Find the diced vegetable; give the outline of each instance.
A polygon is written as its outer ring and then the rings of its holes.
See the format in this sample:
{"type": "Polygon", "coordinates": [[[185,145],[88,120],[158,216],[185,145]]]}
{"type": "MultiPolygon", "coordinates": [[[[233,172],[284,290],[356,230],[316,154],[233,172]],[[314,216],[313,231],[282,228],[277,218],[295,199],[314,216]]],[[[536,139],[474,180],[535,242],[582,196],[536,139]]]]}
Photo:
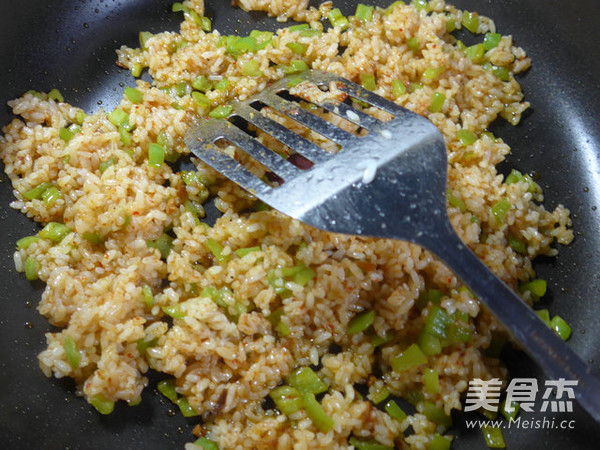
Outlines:
{"type": "Polygon", "coordinates": [[[298,390],[288,385],[283,385],[277,387],[270,392],[269,395],[274,402],[277,408],[283,413],[287,415],[290,415],[300,410],[303,405],[302,398],[298,390]]]}
{"type": "Polygon", "coordinates": [[[224,254],[224,249],[222,245],[212,238],[208,238],[205,242],[205,244],[208,249],[213,255],[217,261],[217,262],[222,263],[226,262],[230,258],[230,254],[224,254]]]}
{"type": "Polygon", "coordinates": [[[359,439],[353,436],[349,439],[348,443],[353,446],[357,450],[393,450],[393,447],[386,446],[380,443],[374,439],[364,440],[359,439]]]}
{"type": "Polygon", "coordinates": [[[296,389],[301,393],[307,393],[318,394],[327,391],[328,387],[327,386],[310,367],[304,366],[297,369],[290,374],[287,379],[288,384],[296,389]]]}
{"type": "Polygon", "coordinates": [[[534,311],[539,318],[549,327],[550,327],[550,322],[551,322],[549,313],[548,309],[543,309],[539,310],[534,311]]]}
{"type": "Polygon", "coordinates": [[[446,195],[447,200],[449,205],[458,209],[463,213],[467,211],[467,208],[463,200],[459,197],[454,195],[453,191],[449,190],[448,188],[446,195]]]}
{"type": "Polygon", "coordinates": [[[26,250],[29,246],[39,241],[40,241],[40,237],[36,236],[27,236],[22,238],[17,241],[16,245],[18,249],[26,250]]]}
{"type": "Polygon", "coordinates": [[[45,190],[52,186],[49,182],[44,182],[24,193],[23,196],[28,200],[40,199],[45,190]]]}
{"type": "Polygon", "coordinates": [[[197,416],[199,415],[189,403],[186,397],[181,397],[177,399],[176,403],[179,407],[180,411],[184,417],[192,417],[197,416]]]}
{"type": "Polygon", "coordinates": [[[135,104],[139,104],[142,103],[143,99],[143,95],[141,91],[135,88],[131,87],[126,87],[124,91],[124,93],[128,100],[135,104]]]}
{"type": "Polygon", "coordinates": [[[177,393],[175,389],[175,380],[171,378],[169,379],[162,380],[157,383],[157,388],[159,392],[170,400],[174,403],[176,403],[178,397],[177,393]]]}
{"type": "Polygon", "coordinates": [[[167,259],[168,256],[171,250],[171,246],[172,244],[173,238],[165,233],[163,233],[160,237],[155,240],[151,241],[147,241],[147,246],[151,248],[155,248],[159,250],[162,259],[167,259]]]}
{"type": "Polygon", "coordinates": [[[440,392],[439,376],[437,371],[428,368],[424,370],[423,377],[423,383],[427,392],[431,394],[435,394],[440,392]]]}
{"type": "Polygon", "coordinates": [[[97,245],[101,244],[106,241],[105,237],[95,232],[87,232],[82,234],[82,237],[92,244],[97,245]]]}
{"type": "Polygon", "coordinates": [[[387,399],[390,395],[390,393],[388,389],[384,386],[383,386],[379,389],[374,391],[367,396],[370,401],[377,405],[387,399]]]}
{"type": "Polygon", "coordinates": [[[259,62],[256,60],[250,60],[245,63],[242,67],[242,73],[244,76],[253,77],[259,77],[263,75],[263,73],[259,68],[259,62]]]}
{"type": "Polygon", "coordinates": [[[327,414],[313,393],[307,392],[302,393],[302,397],[304,408],[307,414],[311,419],[317,428],[323,432],[328,432],[334,427],[335,423],[333,419],[327,414]]]}
{"type": "Polygon", "coordinates": [[[506,400],[502,402],[500,410],[501,412],[507,420],[514,420],[519,412],[520,406],[517,402],[513,401],[511,403],[509,409],[506,400]]]}
{"type": "Polygon", "coordinates": [[[387,413],[388,414],[393,418],[401,422],[408,416],[394,400],[389,400],[386,404],[384,408],[387,413]]]}
{"type": "Polygon", "coordinates": [[[440,66],[442,67],[429,67],[424,71],[422,77],[430,80],[434,80],[437,79],[445,70],[445,66],[440,66]]]}
{"type": "Polygon", "coordinates": [[[120,126],[119,129],[120,140],[124,146],[130,146],[131,144],[131,136],[128,130],[120,126]]]}
{"type": "Polygon", "coordinates": [[[405,370],[411,369],[419,366],[427,362],[427,357],[416,344],[413,344],[404,351],[400,353],[393,358],[391,362],[392,369],[396,372],[399,373],[405,370]]]}
{"type": "Polygon", "coordinates": [[[186,312],[181,309],[181,305],[179,304],[173,304],[175,305],[171,305],[163,306],[162,309],[164,313],[175,319],[181,319],[185,317],[186,317],[186,312]]]}
{"type": "Polygon", "coordinates": [[[241,258],[251,253],[256,252],[261,250],[261,246],[253,246],[255,247],[242,248],[235,250],[235,253],[241,258]]]}
{"type": "Polygon", "coordinates": [[[430,444],[429,449],[430,450],[450,450],[451,446],[451,440],[441,435],[436,433],[433,437],[430,444]]]}
{"type": "Polygon", "coordinates": [[[447,339],[447,332],[446,330],[447,326],[453,322],[452,318],[442,309],[436,306],[434,306],[429,313],[427,320],[423,328],[425,332],[442,339],[447,339]]]}
{"type": "Polygon", "coordinates": [[[303,72],[309,69],[308,65],[305,61],[301,60],[292,60],[289,65],[284,66],[280,66],[283,71],[284,74],[289,75],[303,72]]]}
{"type": "Polygon", "coordinates": [[[347,29],[350,25],[348,20],[341,12],[340,8],[334,8],[328,13],[328,18],[332,26],[340,31],[347,29]]]}
{"type": "Polygon", "coordinates": [[[497,47],[499,44],[501,39],[501,35],[498,33],[486,33],[484,37],[484,39],[483,44],[486,51],[490,50],[497,47]]]}
{"type": "Polygon", "coordinates": [[[400,80],[394,80],[392,83],[392,92],[394,96],[396,98],[406,93],[406,87],[402,81],[400,80]]]}
{"type": "Polygon", "coordinates": [[[520,286],[519,289],[522,292],[529,291],[534,296],[538,298],[542,297],[546,294],[547,288],[547,282],[542,279],[534,279],[520,286]]]}
{"type": "Polygon", "coordinates": [[[372,74],[365,73],[361,73],[360,75],[361,83],[364,88],[372,91],[376,89],[376,85],[375,76],[372,74]]]}
{"type": "Polygon", "coordinates": [[[231,105],[221,105],[212,110],[209,114],[209,116],[216,119],[223,119],[230,115],[233,110],[233,106],[231,105]]]}
{"type": "Polygon", "coordinates": [[[103,173],[110,167],[116,164],[117,163],[117,159],[116,157],[112,157],[107,160],[102,162],[101,162],[99,166],[99,170],[103,173]]]}
{"type": "Polygon", "coordinates": [[[501,225],[504,221],[507,214],[511,207],[510,202],[506,199],[502,199],[492,206],[491,211],[495,219],[497,225],[501,225]]]}
{"type": "Polygon", "coordinates": [[[142,292],[143,300],[145,304],[148,308],[152,307],[154,303],[154,297],[152,291],[152,290],[149,285],[144,285],[142,288],[142,292]]]}
{"type": "Polygon", "coordinates": [[[204,450],[219,450],[218,444],[215,442],[205,437],[200,437],[193,443],[196,445],[200,447],[204,450]]]}
{"type": "Polygon", "coordinates": [[[419,53],[420,49],[420,42],[419,44],[418,38],[415,37],[410,39],[407,42],[407,44],[409,48],[415,55],[419,53]]]}
{"type": "Polygon", "coordinates": [[[285,45],[294,53],[300,55],[304,55],[306,51],[307,47],[303,44],[298,42],[291,42],[285,45]]]}
{"type": "Polygon", "coordinates": [[[517,238],[511,234],[508,237],[509,246],[516,252],[522,254],[526,254],[527,252],[527,247],[526,243],[522,240],[517,238]]]}
{"type": "Polygon", "coordinates": [[[165,158],[165,151],[163,147],[155,143],[150,143],[148,149],[148,165],[152,167],[160,167],[164,164],[165,158]]]}
{"type": "Polygon", "coordinates": [[[100,393],[89,398],[89,402],[100,414],[107,415],[113,412],[114,408],[114,402],[105,398],[100,393]]]}
{"type": "Polygon", "coordinates": [[[44,202],[47,206],[51,206],[55,203],[57,199],[61,197],[60,191],[54,186],[51,186],[43,192],[41,197],[44,202]]]}
{"type": "Polygon", "coordinates": [[[372,20],[373,16],[374,7],[372,6],[368,6],[361,3],[359,3],[356,8],[355,17],[363,22],[369,22],[372,20]]]}
{"type": "Polygon", "coordinates": [[[431,11],[429,4],[427,0],[411,0],[411,5],[418,11],[424,11],[428,13],[431,11]]]}
{"type": "Polygon", "coordinates": [[[468,30],[473,33],[477,33],[479,25],[479,16],[477,12],[464,11],[462,18],[462,25],[468,30]]]}
{"type": "Polygon", "coordinates": [[[457,131],[456,136],[459,141],[463,146],[467,146],[472,144],[476,142],[477,138],[477,137],[474,133],[467,129],[462,129],[457,131]]]}
{"type": "Polygon", "coordinates": [[[428,108],[430,112],[435,113],[440,112],[445,102],[445,95],[442,93],[438,92],[434,92],[432,96],[431,102],[429,108],[428,108]]]}
{"type": "Polygon", "coordinates": [[[60,223],[54,222],[49,222],[38,234],[38,236],[43,239],[48,239],[57,244],[61,242],[68,234],[72,233],[72,230],[65,225],[60,223]]]}
{"type": "Polygon", "coordinates": [[[149,32],[143,31],[139,33],[139,40],[142,51],[147,49],[147,41],[154,36],[153,35],[153,34],[149,32]]]}
{"type": "Polygon", "coordinates": [[[64,99],[62,95],[58,89],[53,89],[47,93],[48,97],[48,98],[57,102],[64,102],[64,99]]]}
{"type": "Polygon", "coordinates": [[[24,270],[26,278],[31,281],[38,279],[38,272],[40,268],[39,262],[33,257],[29,256],[25,261],[24,266],[24,270]]]}
{"type": "Polygon", "coordinates": [[[482,426],[482,430],[486,443],[489,448],[505,448],[506,446],[504,439],[503,434],[501,429],[497,427],[494,427],[487,425],[482,426]]]}
{"type": "Polygon", "coordinates": [[[510,72],[508,68],[504,67],[493,67],[492,70],[493,75],[499,79],[503,81],[509,81],[510,79],[510,72]]]}
{"type": "Polygon", "coordinates": [[[77,349],[75,342],[71,336],[65,335],[63,339],[63,346],[65,353],[67,361],[74,371],[79,367],[81,356],[77,349]]]}
{"type": "Polygon", "coordinates": [[[550,322],[550,327],[557,333],[559,337],[565,341],[569,339],[572,333],[571,327],[559,316],[555,315],[550,322]]]}
{"type": "Polygon", "coordinates": [[[114,125],[118,127],[120,126],[124,128],[129,131],[131,127],[129,123],[129,115],[123,109],[117,108],[111,112],[109,116],[109,121],[114,125]]]}
{"type": "Polygon", "coordinates": [[[427,401],[422,401],[417,405],[417,409],[421,411],[429,420],[440,425],[447,426],[452,426],[452,420],[450,416],[446,414],[443,408],[436,406],[433,402],[427,401]]]}
{"type": "Polygon", "coordinates": [[[374,321],[376,314],[374,310],[370,310],[361,313],[355,316],[350,322],[347,330],[347,334],[352,335],[367,330],[371,326],[374,321]]]}
{"type": "Polygon", "coordinates": [[[485,62],[485,48],[483,44],[479,43],[465,48],[465,54],[473,63],[478,64],[485,62]]]}
{"type": "Polygon", "coordinates": [[[419,335],[417,339],[417,344],[424,354],[428,356],[440,354],[442,350],[441,342],[439,338],[424,331],[422,331],[419,335]]]}

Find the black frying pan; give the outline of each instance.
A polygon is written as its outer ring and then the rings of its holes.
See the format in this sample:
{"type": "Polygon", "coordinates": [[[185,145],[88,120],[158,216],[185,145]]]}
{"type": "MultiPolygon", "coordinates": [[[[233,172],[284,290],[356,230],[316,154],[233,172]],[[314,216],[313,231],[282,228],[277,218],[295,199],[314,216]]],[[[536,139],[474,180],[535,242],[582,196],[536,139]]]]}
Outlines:
{"type": "MultiPolygon", "coordinates": [[[[517,128],[498,121],[493,128],[514,150],[502,170],[514,167],[524,172],[537,172],[549,209],[561,202],[571,208],[577,240],[553,259],[539,259],[536,265],[540,277],[549,280],[549,292],[543,300],[554,314],[560,314],[574,328],[570,345],[599,372],[600,362],[600,303],[598,299],[600,283],[600,216],[595,206],[600,206],[600,128],[597,123],[600,104],[600,2],[596,0],[455,0],[454,5],[494,17],[500,33],[515,35],[517,44],[523,46],[533,59],[533,68],[519,79],[532,106],[517,128]]],[[[107,449],[120,448],[145,449],[183,448],[184,443],[194,440],[191,431],[195,421],[185,419],[153,390],[157,376],[151,373],[151,386],[144,392],[142,404],[133,408],[119,403],[111,416],[101,416],[76,394],[71,381],[45,378],[38,367],[36,355],[45,347],[43,334],[51,328],[35,309],[44,286],[30,282],[15,272],[12,257],[16,240],[37,230],[38,226],[7,206],[13,197],[6,175],[0,177],[0,309],[0,449],[107,449]]],[[[132,76],[114,66],[116,48],[123,44],[137,46],[137,31],[177,30],[181,15],[171,12],[170,0],[33,0],[16,2],[3,0],[0,10],[0,53],[4,59],[0,73],[0,124],[5,124],[12,118],[5,102],[30,89],[45,91],[58,87],[66,100],[92,112],[101,104],[110,111],[121,96],[120,83],[133,85],[132,76]]],[[[508,448],[599,448],[600,428],[578,406],[573,414],[522,414],[525,420],[575,420],[574,430],[513,428],[504,432],[508,448]]],[[[228,0],[207,0],[207,15],[213,18],[215,27],[227,33],[246,33],[255,28],[276,30],[278,24],[261,13],[248,14],[231,8],[228,0]]],[[[486,448],[480,430],[466,430],[465,419],[475,417],[458,413],[454,418],[455,449],[486,448]]],[[[512,376],[543,378],[537,368],[521,353],[506,354],[512,376]]],[[[335,1],[345,14],[353,13],[357,0],[335,1]]],[[[392,0],[376,0],[372,4],[387,5],[392,0]]]]}

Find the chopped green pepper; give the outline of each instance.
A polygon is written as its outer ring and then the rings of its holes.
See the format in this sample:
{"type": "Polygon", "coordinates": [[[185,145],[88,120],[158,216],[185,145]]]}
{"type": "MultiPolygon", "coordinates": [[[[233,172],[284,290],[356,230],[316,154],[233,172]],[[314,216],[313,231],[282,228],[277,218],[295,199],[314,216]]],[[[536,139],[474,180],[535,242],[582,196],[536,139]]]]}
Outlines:
{"type": "Polygon", "coordinates": [[[174,403],[176,403],[178,397],[177,393],[175,389],[175,380],[171,378],[169,379],[162,380],[157,383],[157,388],[159,392],[170,400],[174,403]]]}
{"type": "Polygon", "coordinates": [[[369,310],[361,313],[355,316],[350,322],[347,330],[347,334],[352,335],[367,330],[371,326],[374,321],[376,315],[375,310],[369,310]]]}
{"type": "Polygon", "coordinates": [[[212,110],[209,114],[209,116],[216,119],[223,119],[229,116],[233,110],[233,106],[231,105],[221,105],[212,110]]]}
{"type": "Polygon", "coordinates": [[[359,3],[356,8],[355,17],[363,22],[369,22],[372,20],[373,16],[374,7],[372,6],[368,6],[361,3],[359,3]]]}
{"type": "Polygon", "coordinates": [[[468,30],[472,33],[477,33],[479,25],[479,16],[477,12],[464,11],[462,18],[462,25],[468,30]]]}
{"type": "Polygon", "coordinates": [[[353,436],[349,439],[348,443],[353,446],[357,450],[393,450],[393,447],[386,446],[380,443],[374,439],[364,440],[359,439],[353,436]]]}
{"type": "Polygon", "coordinates": [[[506,446],[503,435],[502,431],[500,428],[487,425],[482,426],[482,430],[486,443],[489,448],[505,448],[506,446]]]}
{"type": "Polygon", "coordinates": [[[328,387],[327,386],[310,367],[304,366],[297,369],[288,376],[287,381],[289,385],[297,389],[301,393],[307,393],[318,394],[327,391],[328,387]]]}
{"type": "Polygon", "coordinates": [[[347,29],[350,25],[348,20],[341,12],[340,8],[334,8],[328,13],[328,18],[332,26],[340,31],[347,29]]]}
{"type": "Polygon", "coordinates": [[[181,309],[181,305],[179,304],[175,304],[173,305],[162,306],[161,310],[162,309],[164,313],[175,319],[181,319],[185,317],[186,317],[186,312],[181,309]]]}
{"type": "Polygon", "coordinates": [[[433,435],[429,448],[429,450],[450,450],[451,446],[451,440],[437,433],[433,435]]]}
{"type": "Polygon", "coordinates": [[[335,422],[325,411],[313,393],[307,392],[302,393],[302,398],[305,411],[319,430],[326,433],[333,429],[335,422]]]}
{"type": "Polygon", "coordinates": [[[432,96],[431,102],[429,108],[428,108],[430,112],[435,113],[440,112],[445,102],[445,95],[442,93],[438,92],[434,92],[432,96]]]}
{"type": "Polygon", "coordinates": [[[510,202],[506,199],[502,199],[492,206],[491,210],[492,214],[495,219],[497,225],[501,225],[504,221],[507,214],[511,207],[510,202]]]}
{"type": "Polygon", "coordinates": [[[68,234],[72,233],[72,230],[65,225],[60,223],[54,222],[49,222],[38,234],[38,236],[43,239],[48,239],[56,244],[61,242],[68,234]]]}
{"type": "Polygon", "coordinates": [[[31,281],[38,279],[38,272],[40,268],[39,262],[33,257],[29,256],[26,260],[24,264],[24,270],[26,278],[31,281]]]}
{"type": "Polygon", "coordinates": [[[40,241],[40,237],[36,236],[27,236],[18,240],[16,244],[18,249],[26,250],[29,246],[39,241],[40,241]]]}
{"type": "Polygon", "coordinates": [[[155,248],[159,250],[162,259],[167,259],[168,256],[171,250],[171,246],[172,244],[173,238],[165,233],[164,233],[155,240],[151,241],[147,241],[147,246],[151,248],[155,248]]]}
{"type": "Polygon", "coordinates": [[[165,151],[163,147],[155,143],[150,143],[148,149],[148,165],[152,167],[160,167],[164,164],[165,158],[165,151]]]}
{"type": "Polygon", "coordinates": [[[499,44],[501,39],[501,35],[498,33],[486,33],[484,37],[484,39],[483,44],[486,51],[490,50],[497,47],[499,44]]]}
{"type": "Polygon", "coordinates": [[[176,400],[176,404],[177,404],[181,412],[184,417],[192,417],[200,415],[195,410],[189,403],[189,402],[186,397],[181,397],[176,400]]]}
{"type": "Polygon", "coordinates": [[[388,415],[400,422],[401,422],[408,416],[394,400],[389,400],[386,404],[384,408],[388,415]]]}
{"type": "Polygon", "coordinates": [[[77,349],[76,344],[72,337],[65,335],[63,339],[63,346],[65,353],[67,361],[74,371],[79,367],[81,356],[77,349]]]}
{"type": "Polygon", "coordinates": [[[572,333],[571,327],[559,316],[555,315],[550,322],[550,327],[557,333],[559,337],[565,341],[569,339],[572,333]]]}
{"type": "Polygon", "coordinates": [[[64,103],[64,99],[62,95],[58,89],[53,89],[47,93],[49,99],[62,103],[63,101],[64,103]]]}
{"type": "Polygon", "coordinates": [[[302,398],[298,390],[293,387],[287,385],[283,385],[275,388],[268,394],[274,402],[277,408],[283,413],[287,415],[290,415],[300,410],[303,405],[302,398]]]}
{"type": "Polygon", "coordinates": [[[143,99],[143,93],[139,90],[135,88],[131,87],[126,87],[124,91],[125,96],[126,96],[129,101],[135,104],[139,104],[142,103],[143,99]]]}
{"type": "Polygon", "coordinates": [[[107,415],[113,412],[114,408],[114,401],[108,400],[102,394],[98,394],[93,396],[89,400],[90,404],[100,413],[104,415],[107,415]]]}
{"type": "Polygon", "coordinates": [[[204,450],[219,450],[217,443],[205,437],[200,437],[193,443],[196,445],[200,447],[204,450]]]}
{"type": "Polygon", "coordinates": [[[392,369],[397,373],[410,369],[417,367],[427,362],[427,358],[421,350],[416,344],[413,344],[404,351],[400,353],[393,358],[391,362],[392,369]]]}

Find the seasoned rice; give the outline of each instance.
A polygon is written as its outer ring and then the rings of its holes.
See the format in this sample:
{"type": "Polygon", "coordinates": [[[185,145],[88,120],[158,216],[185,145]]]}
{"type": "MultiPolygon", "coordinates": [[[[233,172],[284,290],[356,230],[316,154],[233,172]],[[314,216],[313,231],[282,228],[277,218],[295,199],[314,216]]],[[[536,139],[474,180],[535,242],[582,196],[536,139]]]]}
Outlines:
{"type": "MultiPolygon", "coordinates": [[[[528,105],[514,76],[530,67],[529,57],[506,35],[485,56],[486,65],[469,58],[446,28],[449,21],[460,28],[463,12],[440,0],[429,1],[430,12],[399,3],[387,9],[375,8],[371,21],[351,19],[348,30],[327,27],[320,33],[282,27],[263,49],[232,55],[219,31],[203,32],[196,19],[204,14],[203,0],[188,0],[180,33],[166,32],[149,36],[143,48],[119,48],[117,63],[134,71],[146,67],[153,82],[136,81],[144,100],[135,104],[125,95],[118,107],[130,116],[127,132],[102,109],[83,117],[81,109],[33,91],[8,103],[17,117],[2,130],[0,153],[16,195],[12,206],[43,225],[57,221],[71,229],[62,240],[38,239],[15,252],[15,265],[20,272],[34,264],[36,276],[46,284],[38,310],[61,331],[47,334],[47,348],[39,356],[40,367],[47,376],[72,377],[89,403],[137,402],[148,381],[145,375],[151,368],[174,380],[176,392],[200,417],[194,433],[217,442],[220,448],[347,448],[350,436],[394,447],[427,448],[434,435],[448,430],[423,409],[427,403],[448,413],[461,409],[461,397],[471,379],[508,378],[504,365],[486,351],[500,331],[497,324],[459,280],[429,252],[406,242],[333,234],[317,230],[262,206],[246,192],[194,159],[198,178],[185,178],[173,164],[148,165],[148,147],[159,140],[172,156],[190,159],[182,137],[194,119],[211,111],[195,102],[188,85],[202,75],[214,84],[227,78],[230,86],[205,92],[212,106],[249,97],[283,76],[283,68],[302,58],[311,68],[335,73],[360,83],[362,73],[375,75],[375,92],[430,119],[442,132],[448,149],[448,214],[459,236],[501,279],[515,289],[535,276],[531,262],[537,255],[556,255],[553,243],[568,244],[573,237],[567,208],[544,209],[541,188],[526,176],[510,183],[495,169],[511,150],[503,141],[486,130],[498,116],[516,125],[528,105]],[[463,327],[471,336],[467,342],[450,342],[423,364],[397,373],[390,367],[393,358],[415,342],[435,304],[422,304],[424,294],[440,291],[439,306],[446,314],[466,317],[463,327]],[[317,399],[335,424],[329,432],[318,428],[303,408],[288,415],[279,412],[268,397],[296,368],[311,366],[329,389],[317,399]],[[383,388],[416,404],[416,411],[399,422],[368,400],[383,388]],[[377,314],[368,330],[349,335],[348,324],[358,313],[372,310],[377,314]],[[210,198],[223,214],[212,227],[200,222],[205,201],[210,198]],[[59,198],[26,198],[44,182],[59,190],[59,198]],[[432,394],[424,388],[423,374],[430,368],[439,375],[440,390],[432,394]],[[295,281],[284,268],[310,268],[308,279],[295,281]],[[259,76],[244,76],[244,64],[256,60],[259,76]],[[68,142],[60,130],[75,123],[81,127],[68,142]],[[462,129],[472,132],[476,141],[465,144],[457,135],[462,129]],[[501,220],[493,207],[503,200],[510,206],[501,220]],[[173,239],[163,255],[152,242],[173,239]],[[435,92],[445,99],[439,110],[430,106],[435,92]],[[303,44],[303,56],[293,52],[291,43],[303,44]],[[75,364],[67,342],[73,341],[78,360],[75,364]],[[492,68],[508,69],[503,81],[492,68]],[[440,69],[436,76],[422,76],[430,68],[440,69]],[[171,87],[183,82],[183,96],[171,87]],[[398,92],[398,80],[407,90],[398,92]]],[[[247,11],[261,10],[281,20],[305,21],[319,31],[334,4],[327,2],[316,9],[305,0],[238,0],[237,5],[247,11]]],[[[493,21],[480,15],[477,33],[496,32],[493,21]]],[[[301,133],[308,133],[282,117],[275,117],[301,133]]],[[[258,140],[277,146],[259,131],[258,140]]],[[[525,290],[522,300],[532,303],[532,294],[525,290]]],[[[298,93],[310,97],[314,94],[300,87],[298,93]]]]}

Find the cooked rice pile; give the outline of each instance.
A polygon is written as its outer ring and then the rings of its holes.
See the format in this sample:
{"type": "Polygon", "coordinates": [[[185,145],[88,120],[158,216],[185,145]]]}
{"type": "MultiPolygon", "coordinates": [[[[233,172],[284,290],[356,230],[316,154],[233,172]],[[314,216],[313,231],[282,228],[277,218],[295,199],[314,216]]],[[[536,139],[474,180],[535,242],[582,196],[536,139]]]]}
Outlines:
{"type": "MultiPolygon", "coordinates": [[[[494,168],[510,151],[508,145],[485,130],[499,115],[515,125],[528,105],[513,74],[528,69],[529,60],[507,35],[479,61],[473,61],[447,31],[447,21],[461,27],[462,12],[440,0],[429,1],[430,12],[398,3],[387,10],[376,8],[370,21],[351,19],[349,29],[329,28],[321,33],[283,27],[260,50],[234,53],[217,31],[204,32],[198,24],[204,8],[202,0],[184,1],[186,10],[180,33],[164,32],[147,39],[143,49],[120,48],[118,63],[135,71],[147,66],[154,83],[136,82],[143,99],[135,104],[125,96],[118,107],[129,116],[129,124],[102,110],[86,116],[76,107],[33,91],[9,103],[16,117],[0,137],[0,154],[15,191],[14,207],[41,224],[57,222],[68,226],[64,236],[35,239],[15,252],[15,265],[47,283],[38,310],[62,331],[47,334],[48,348],[38,356],[45,375],[75,378],[85,399],[100,409],[120,400],[136,403],[148,382],[144,375],[150,368],[173,377],[179,398],[202,417],[194,432],[218,443],[221,448],[293,448],[347,446],[350,436],[391,446],[426,448],[436,434],[448,429],[444,414],[459,408],[469,380],[508,376],[500,361],[486,354],[492,340],[498,337],[497,324],[450,271],[425,250],[404,242],[333,234],[315,230],[277,212],[259,207],[251,196],[195,160],[199,174],[175,171],[170,164],[148,165],[149,144],[159,142],[169,157],[190,158],[182,137],[194,118],[236,98],[245,99],[280,77],[295,59],[361,83],[361,73],[374,74],[377,93],[429,118],[444,133],[449,155],[448,212],[458,234],[502,280],[515,289],[535,276],[530,262],[537,254],[554,255],[553,242],[568,243],[573,238],[567,209],[544,210],[540,188],[525,175],[507,184],[494,168]],[[303,408],[287,415],[279,412],[267,395],[293,371],[310,365],[329,388],[316,398],[334,422],[333,429],[318,428],[303,408]],[[466,339],[449,340],[423,364],[396,373],[390,366],[395,357],[416,341],[434,307],[457,320],[466,339]],[[361,383],[373,394],[389,391],[416,404],[417,411],[398,421],[357,393],[361,383]],[[196,102],[188,85],[202,75],[219,89],[204,89],[211,106],[196,102]],[[210,196],[223,214],[211,228],[200,222],[202,205],[210,196]],[[372,325],[365,331],[347,334],[350,321],[360,312],[376,311],[372,325]],[[439,375],[439,389],[424,389],[424,374],[432,369],[439,375]],[[43,196],[30,193],[43,183],[59,190],[43,196]],[[446,96],[438,112],[431,104],[435,92],[446,96]],[[461,129],[474,133],[475,142],[460,141],[461,129]],[[60,129],[81,123],[69,140],[60,129]],[[294,54],[288,43],[301,43],[306,51],[294,54]],[[256,61],[253,76],[243,75],[249,61],[256,61]],[[505,82],[493,73],[496,68],[506,68],[505,82]]],[[[239,0],[241,8],[310,21],[313,28],[323,29],[321,20],[333,7],[330,2],[307,10],[307,0],[239,0]]],[[[493,21],[480,16],[477,33],[495,32],[493,21]]],[[[524,301],[532,302],[532,293],[524,291],[524,301]]]]}

